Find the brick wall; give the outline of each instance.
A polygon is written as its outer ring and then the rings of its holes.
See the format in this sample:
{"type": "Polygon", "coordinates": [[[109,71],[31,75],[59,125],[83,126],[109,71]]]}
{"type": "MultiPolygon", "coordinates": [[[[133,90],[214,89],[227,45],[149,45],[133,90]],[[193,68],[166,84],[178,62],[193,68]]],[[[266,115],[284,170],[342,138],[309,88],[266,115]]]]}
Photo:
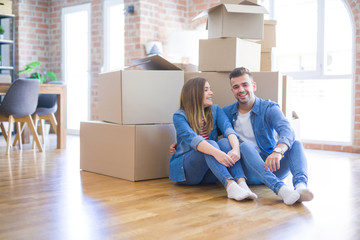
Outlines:
{"type": "MultiPolygon", "coordinates": [[[[55,72],[61,80],[61,8],[86,3],[91,3],[92,18],[91,23],[91,73],[90,77],[91,85],[91,119],[98,119],[97,105],[98,83],[98,74],[102,66],[103,46],[103,15],[102,11],[103,5],[103,0],[65,0],[61,1],[53,0],[13,0],[13,11],[16,16],[16,70],[32,61],[41,60],[46,69],[55,72]]],[[[175,30],[186,30],[195,29],[206,21],[204,19],[194,22],[190,20],[203,10],[218,4],[220,0],[141,0],[124,0],[126,6],[130,4],[135,6],[135,13],[126,15],[125,34],[125,63],[130,65],[132,59],[140,58],[145,56],[144,44],[149,41],[158,40],[162,42],[166,58],[167,40],[169,33],[175,30]]],[[[352,146],[337,146],[322,144],[304,144],[305,147],[318,149],[353,152],[360,152],[360,21],[359,17],[360,5],[359,1],[353,0],[344,0],[351,12],[354,24],[356,60],[354,90],[354,140],[352,146]]]]}

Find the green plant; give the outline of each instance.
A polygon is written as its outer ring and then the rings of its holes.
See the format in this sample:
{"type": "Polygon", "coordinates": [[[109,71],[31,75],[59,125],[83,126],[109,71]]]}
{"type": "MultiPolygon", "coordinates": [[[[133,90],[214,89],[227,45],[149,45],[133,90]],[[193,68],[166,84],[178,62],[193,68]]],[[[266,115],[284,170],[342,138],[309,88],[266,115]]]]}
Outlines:
{"type": "Polygon", "coordinates": [[[27,78],[38,79],[39,79],[41,84],[47,83],[46,82],[49,76],[53,81],[57,81],[57,78],[55,73],[48,71],[41,71],[40,68],[41,62],[39,61],[35,61],[26,65],[24,70],[22,70],[18,71],[18,74],[31,73],[29,77],[27,78]]]}
{"type": "Polygon", "coordinates": [[[3,35],[5,32],[4,28],[0,25],[0,35],[3,35]]]}

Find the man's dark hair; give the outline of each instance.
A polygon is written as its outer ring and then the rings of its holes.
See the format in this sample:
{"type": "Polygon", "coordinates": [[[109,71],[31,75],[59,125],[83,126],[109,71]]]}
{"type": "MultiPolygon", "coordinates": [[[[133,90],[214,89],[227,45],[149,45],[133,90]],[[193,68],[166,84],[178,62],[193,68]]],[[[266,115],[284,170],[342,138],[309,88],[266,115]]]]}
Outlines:
{"type": "Polygon", "coordinates": [[[231,79],[236,77],[243,76],[245,74],[247,74],[253,82],[253,78],[250,72],[247,68],[241,67],[237,68],[236,68],[230,73],[229,77],[230,81],[231,79]]]}

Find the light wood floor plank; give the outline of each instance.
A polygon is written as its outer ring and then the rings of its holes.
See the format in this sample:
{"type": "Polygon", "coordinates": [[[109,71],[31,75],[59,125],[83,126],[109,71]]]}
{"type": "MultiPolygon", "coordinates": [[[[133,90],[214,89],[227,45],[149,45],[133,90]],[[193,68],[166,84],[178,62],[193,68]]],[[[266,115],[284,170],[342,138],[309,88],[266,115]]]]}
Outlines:
{"type": "MultiPolygon", "coordinates": [[[[56,149],[55,136],[50,136],[42,154],[31,148],[31,144],[25,144],[21,152],[14,146],[9,156],[5,156],[5,141],[0,141],[0,239],[158,239],[317,239],[360,239],[360,155],[355,154],[310,150],[306,150],[309,168],[309,185],[315,195],[314,201],[287,206],[274,193],[264,186],[251,186],[252,190],[259,196],[258,200],[239,202],[227,199],[225,191],[220,184],[201,186],[177,186],[167,179],[133,182],[79,170],[79,137],[68,136],[67,149],[56,149]]],[[[286,182],[291,185],[291,179],[287,177],[286,182]]]]}

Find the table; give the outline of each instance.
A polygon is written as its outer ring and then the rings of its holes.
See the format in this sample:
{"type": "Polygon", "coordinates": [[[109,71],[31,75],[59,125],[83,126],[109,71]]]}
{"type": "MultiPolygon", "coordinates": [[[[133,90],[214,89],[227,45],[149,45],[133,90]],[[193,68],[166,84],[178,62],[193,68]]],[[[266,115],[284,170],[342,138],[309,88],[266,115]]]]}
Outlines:
{"type": "MultiPolygon", "coordinates": [[[[57,100],[58,108],[56,114],[55,112],[55,116],[57,120],[57,148],[60,149],[66,148],[66,85],[52,84],[40,84],[39,90],[39,94],[56,94],[57,96],[57,100]]],[[[7,90],[8,90],[11,84],[12,83],[0,83],[0,94],[6,94],[7,90]]]]}

